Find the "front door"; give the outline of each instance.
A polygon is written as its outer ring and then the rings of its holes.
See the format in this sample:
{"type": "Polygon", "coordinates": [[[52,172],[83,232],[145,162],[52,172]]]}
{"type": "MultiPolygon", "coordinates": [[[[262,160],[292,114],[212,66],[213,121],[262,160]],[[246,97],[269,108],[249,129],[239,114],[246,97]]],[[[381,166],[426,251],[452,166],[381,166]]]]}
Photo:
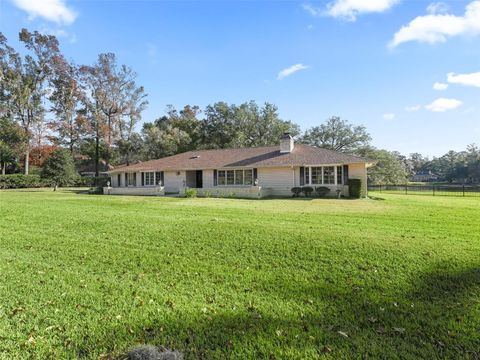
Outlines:
{"type": "Polygon", "coordinates": [[[203,186],[203,174],[202,170],[197,170],[196,173],[196,188],[202,188],[203,186]]]}

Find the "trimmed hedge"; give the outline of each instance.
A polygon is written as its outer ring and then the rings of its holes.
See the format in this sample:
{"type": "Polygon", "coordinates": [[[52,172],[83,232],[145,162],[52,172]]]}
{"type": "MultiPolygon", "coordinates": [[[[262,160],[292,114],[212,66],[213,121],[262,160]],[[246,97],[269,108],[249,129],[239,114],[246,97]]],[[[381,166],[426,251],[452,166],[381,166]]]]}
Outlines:
{"type": "Polygon", "coordinates": [[[321,197],[325,197],[330,191],[331,190],[327,187],[323,186],[320,186],[315,188],[315,193],[316,191],[317,196],[321,197]]]}
{"type": "Polygon", "coordinates": [[[356,198],[358,198],[357,199],[362,197],[362,183],[361,179],[350,179],[348,180],[349,194],[351,198],[356,198]]]}
{"type": "Polygon", "coordinates": [[[49,185],[45,180],[41,179],[39,175],[9,174],[11,175],[0,175],[0,189],[5,189],[28,188],[34,188],[45,187],[49,185]]]}
{"type": "Polygon", "coordinates": [[[310,197],[312,194],[314,190],[312,187],[308,186],[304,186],[303,188],[302,186],[302,192],[304,193],[305,197],[310,197]]]}
{"type": "Polygon", "coordinates": [[[293,195],[291,196],[295,197],[299,197],[302,191],[302,188],[300,187],[294,187],[290,189],[292,190],[291,191],[293,195]]]}
{"type": "MultiPolygon", "coordinates": [[[[12,174],[6,175],[0,175],[0,189],[34,188],[47,187],[51,186],[51,183],[47,179],[43,179],[38,175],[12,174]]],[[[97,178],[91,177],[80,177],[75,180],[74,187],[97,187],[102,188],[106,186],[108,181],[110,181],[110,177],[101,177],[97,178]]]]}

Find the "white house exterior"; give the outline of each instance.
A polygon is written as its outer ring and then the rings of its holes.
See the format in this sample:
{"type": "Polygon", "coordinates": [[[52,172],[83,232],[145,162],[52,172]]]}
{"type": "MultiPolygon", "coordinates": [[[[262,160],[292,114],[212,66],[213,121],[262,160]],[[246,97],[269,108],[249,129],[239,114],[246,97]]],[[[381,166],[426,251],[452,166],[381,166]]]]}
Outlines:
{"type": "Polygon", "coordinates": [[[205,150],[191,151],[163,158],[120,167],[109,172],[111,179],[111,187],[103,189],[106,194],[145,195],[183,194],[187,188],[196,188],[199,195],[243,197],[248,198],[260,198],[270,196],[292,196],[292,187],[307,186],[324,186],[331,189],[330,194],[336,195],[338,189],[343,196],[348,196],[348,179],[355,178],[362,180],[362,193],[366,195],[367,189],[367,168],[370,164],[369,160],[329,150],[301,144],[295,144],[293,139],[288,133],[280,139],[280,146],[228,149],[205,150]]]}

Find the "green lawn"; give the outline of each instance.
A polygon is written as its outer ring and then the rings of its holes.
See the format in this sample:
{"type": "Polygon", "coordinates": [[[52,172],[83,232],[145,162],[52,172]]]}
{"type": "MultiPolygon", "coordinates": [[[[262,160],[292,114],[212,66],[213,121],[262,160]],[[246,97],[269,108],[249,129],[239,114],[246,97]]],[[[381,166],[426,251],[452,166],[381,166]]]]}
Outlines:
{"type": "Polygon", "coordinates": [[[378,194],[376,200],[261,200],[112,197],[78,194],[71,191],[0,191],[0,359],[107,358],[118,355],[136,344],[146,343],[180,349],[187,359],[210,359],[403,358],[478,358],[480,347],[480,198],[433,197],[378,194]]]}

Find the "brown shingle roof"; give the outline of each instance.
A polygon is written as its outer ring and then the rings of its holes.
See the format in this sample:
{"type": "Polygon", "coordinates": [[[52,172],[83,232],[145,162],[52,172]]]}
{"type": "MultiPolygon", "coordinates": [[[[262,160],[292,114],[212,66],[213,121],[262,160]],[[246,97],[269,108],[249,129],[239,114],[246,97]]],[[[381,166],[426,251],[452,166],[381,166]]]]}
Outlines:
{"type": "Polygon", "coordinates": [[[166,171],[171,170],[196,170],[213,169],[235,167],[268,167],[291,166],[342,164],[363,163],[371,162],[366,159],[349,155],[334,151],[301,144],[295,144],[293,151],[289,153],[280,153],[279,146],[244,148],[205,150],[191,151],[155,160],[152,160],[126,166],[120,166],[109,172],[139,171],[158,170],[166,171]]]}

